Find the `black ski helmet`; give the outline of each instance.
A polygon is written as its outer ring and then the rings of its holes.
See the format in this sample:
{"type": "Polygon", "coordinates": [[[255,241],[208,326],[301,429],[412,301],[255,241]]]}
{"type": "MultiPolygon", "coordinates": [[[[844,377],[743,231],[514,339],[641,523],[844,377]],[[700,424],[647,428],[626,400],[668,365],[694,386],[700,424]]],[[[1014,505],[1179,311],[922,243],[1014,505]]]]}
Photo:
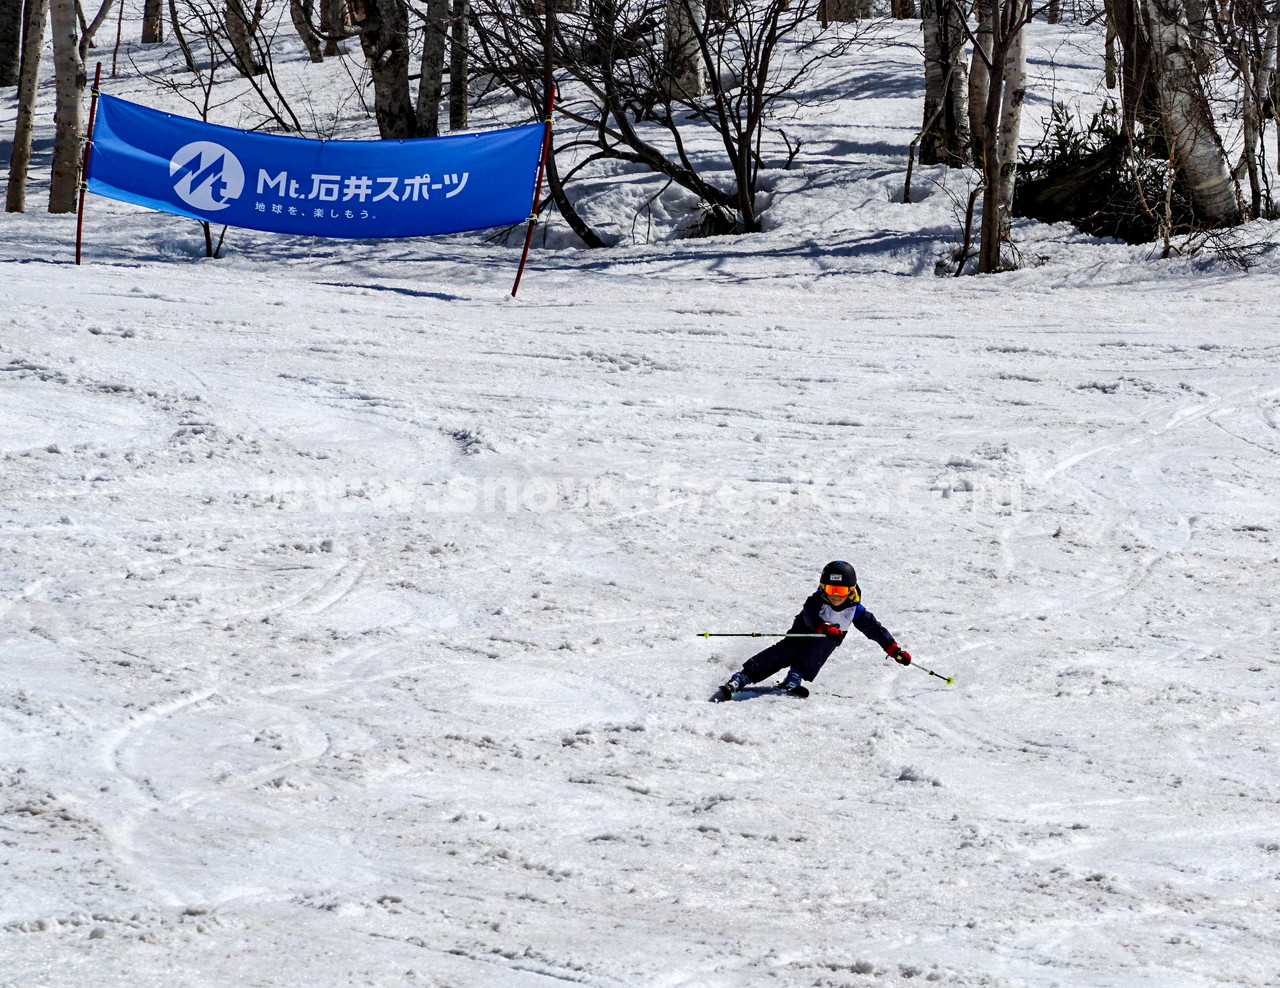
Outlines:
{"type": "Polygon", "coordinates": [[[857,584],[856,572],[853,566],[844,560],[837,560],[829,563],[823,568],[820,580],[820,585],[827,584],[841,585],[855,588],[857,584]]]}

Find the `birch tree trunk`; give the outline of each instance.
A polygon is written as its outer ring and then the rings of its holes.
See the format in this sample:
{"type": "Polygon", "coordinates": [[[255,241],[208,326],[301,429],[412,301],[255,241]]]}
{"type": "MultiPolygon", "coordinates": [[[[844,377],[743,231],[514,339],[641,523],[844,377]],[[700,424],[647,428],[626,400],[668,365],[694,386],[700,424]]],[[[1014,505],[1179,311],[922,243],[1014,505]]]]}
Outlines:
{"type": "Polygon", "coordinates": [[[468,52],[469,36],[469,0],[453,0],[450,52],[450,85],[449,90],[450,130],[467,129],[469,112],[469,56],[468,52]]]}
{"type": "Polygon", "coordinates": [[[939,7],[948,0],[922,0],[921,12],[924,55],[924,78],[925,82],[923,132],[920,151],[920,161],[924,164],[936,164],[946,160],[947,130],[943,117],[945,113],[947,66],[941,35],[942,30],[939,19],[939,7]]]}
{"type": "Polygon", "coordinates": [[[1181,0],[1184,20],[1191,39],[1191,53],[1202,75],[1208,74],[1212,67],[1208,47],[1214,42],[1213,27],[1213,15],[1209,5],[1198,0],[1181,0]]]}
{"type": "Polygon", "coordinates": [[[1179,0],[1144,0],[1144,12],[1151,43],[1163,129],[1175,167],[1179,170],[1198,221],[1208,227],[1232,226],[1242,219],[1239,196],[1200,76],[1196,70],[1193,43],[1183,20],[1179,0]]]}
{"type": "Polygon", "coordinates": [[[142,44],[158,44],[164,41],[164,7],[163,0],[144,0],[143,20],[141,40],[142,44]]]}
{"type": "Polygon", "coordinates": [[[921,164],[963,165],[969,161],[969,137],[967,99],[967,73],[962,56],[965,34],[962,16],[954,0],[924,0],[921,6],[925,55],[925,94],[923,135],[920,145],[921,164]]]}
{"type": "Polygon", "coordinates": [[[1030,18],[1029,0],[1015,0],[1013,17],[1014,25],[1008,39],[998,141],[999,163],[999,200],[998,237],[1003,242],[1009,241],[1011,235],[1012,207],[1016,184],[1021,117],[1026,87],[1025,25],[1030,18]]]}
{"type": "Polygon", "coordinates": [[[1118,84],[1116,69],[1117,64],[1116,53],[1117,34],[1115,25],[1108,9],[1106,19],[1104,50],[1105,85],[1108,90],[1114,90],[1118,84]]]}
{"type": "Polygon", "coordinates": [[[1141,0],[1104,0],[1109,27],[1120,44],[1121,51],[1119,73],[1124,127],[1130,132],[1139,124],[1145,127],[1159,125],[1160,117],[1152,63],[1151,41],[1144,27],[1142,14],[1137,5],[1141,0]]]}
{"type": "Polygon", "coordinates": [[[665,91],[672,100],[686,100],[705,95],[707,88],[704,65],[698,40],[698,33],[704,21],[704,9],[700,0],[666,0],[665,57],[665,91]]]}
{"type": "Polygon", "coordinates": [[[23,13],[23,0],[0,0],[0,87],[7,87],[17,85],[19,77],[23,13]]]}
{"type": "Polygon", "coordinates": [[[1280,0],[1276,0],[1266,12],[1265,23],[1258,76],[1255,85],[1255,90],[1262,105],[1267,105],[1276,74],[1278,53],[1280,53],[1280,0]]]}
{"type": "MultiPolygon", "coordinates": [[[[1244,104],[1246,152],[1250,157],[1250,172],[1252,195],[1252,219],[1274,211],[1274,205],[1265,179],[1257,174],[1262,168],[1260,159],[1264,152],[1262,147],[1265,134],[1265,114],[1269,109],[1274,115],[1275,109],[1271,95],[1276,75],[1278,47],[1280,40],[1280,2],[1273,2],[1269,8],[1262,7],[1262,27],[1257,66],[1244,104]]],[[[1247,55],[1242,52],[1242,66],[1247,55]]]]}
{"type": "Polygon", "coordinates": [[[235,56],[237,67],[243,76],[255,76],[261,74],[264,70],[257,60],[253,42],[253,33],[254,27],[243,0],[226,0],[225,20],[228,37],[235,56]]]}
{"type": "Polygon", "coordinates": [[[823,6],[825,17],[828,22],[850,23],[871,17],[871,13],[869,0],[823,0],[823,6]]]}
{"type": "Polygon", "coordinates": [[[416,111],[417,129],[420,136],[434,137],[439,135],[439,114],[443,88],[443,77],[446,54],[446,33],[449,28],[449,0],[428,0],[424,36],[424,49],[422,53],[416,111]]]}
{"type": "Polygon", "coordinates": [[[24,13],[24,42],[18,92],[17,115],[11,156],[6,208],[8,212],[24,212],[35,116],[39,71],[44,39],[48,0],[27,0],[24,13]]]}
{"type": "Polygon", "coordinates": [[[75,212],[84,136],[84,115],[83,94],[86,83],[84,64],[80,53],[78,32],[79,26],[75,0],[52,0],[50,7],[50,22],[54,55],[56,94],[54,155],[48,208],[51,213],[75,212]]]}
{"type": "Polygon", "coordinates": [[[320,38],[313,27],[314,5],[314,0],[290,0],[290,16],[295,29],[307,50],[310,61],[317,64],[322,63],[324,58],[320,38]]]}
{"type": "Polygon", "coordinates": [[[979,251],[979,273],[992,273],[1001,270],[1001,246],[1008,240],[1017,161],[1017,145],[1022,105],[1025,94],[1025,58],[1024,37],[1026,24],[1031,15],[1029,0],[998,0],[993,19],[991,69],[984,119],[984,142],[982,159],[983,185],[983,203],[979,251]]]}
{"type": "Polygon", "coordinates": [[[382,139],[406,139],[414,137],[416,132],[416,116],[408,79],[409,55],[407,10],[402,0],[364,0],[364,17],[357,24],[363,49],[370,67],[375,93],[375,114],[382,139]]]}
{"type": "Polygon", "coordinates": [[[350,27],[350,20],[346,0],[320,0],[320,18],[321,32],[325,37],[325,45],[323,53],[326,56],[337,56],[344,53],[338,41],[338,37],[352,37],[354,33],[350,27]]]}
{"type": "Polygon", "coordinates": [[[978,273],[994,273],[1000,269],[999,202],[999,123],[1007,50],[1007,39],[1003,38],[998,24],[993,35],[989,85],[986,103],[984,107],[983,152],[980,163],[983,177],[982,199],[983,203],[980,231],[978,262],[978,273]]]}
{"type": "Polygon", "coordinates": [[[977,24],[968,80],[968,108],[971,150],[974,162],[982,163],[985,144],[985,114],[990,78],[994,8],[995,0],[977,0],[975,8],[977,24]]]}
{"type": "Polygon", "coordinates": [[[1261,142],[1261,131],[1262,127],[1261,112],[1256,89],[1257,79],[1251,51],[1247,40],[1243,40],[1239,46],[1239,62],[1241,77],[1241,104],[1243,149],[1242,160],[1249,178],[1250,198],[1249,218],[1257,218],[1261,215],[1263,190],[1260,173],[1258,155],[1261,142]]]}
{"type": "Polygon", "coordinates": [[[951,106],[949,116],[953,120],[954,132],[951,141],[958,164],[969,164],[969,134],[967,96],[968,88],[968,71],[963,49],[968,38],[966,26],[967,10],[954,0],[947,4],[946,39],[950,47],[951,76],[947,88],[948,99],[951,106]]]}

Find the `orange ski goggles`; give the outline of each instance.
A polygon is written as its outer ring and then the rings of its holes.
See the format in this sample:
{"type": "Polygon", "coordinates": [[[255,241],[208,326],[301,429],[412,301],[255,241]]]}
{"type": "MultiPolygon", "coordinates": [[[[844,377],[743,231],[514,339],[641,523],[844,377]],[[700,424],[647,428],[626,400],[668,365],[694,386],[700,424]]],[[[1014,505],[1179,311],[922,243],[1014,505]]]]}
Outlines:
{"type": "Polygon", "coordinates": [[[832,597],[838,597],[843,598],[849,596],[853,588],[846,585],[823,584],[822,589],[825,594],[832,597]]]}

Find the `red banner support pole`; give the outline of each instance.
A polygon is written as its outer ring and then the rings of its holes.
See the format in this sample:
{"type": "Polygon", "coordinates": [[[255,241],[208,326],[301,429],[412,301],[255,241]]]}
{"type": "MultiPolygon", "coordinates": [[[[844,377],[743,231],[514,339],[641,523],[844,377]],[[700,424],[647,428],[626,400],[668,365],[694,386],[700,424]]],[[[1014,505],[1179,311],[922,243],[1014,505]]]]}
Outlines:
{"type": "Polygon", "coordinates": [[[92,146],[102,68],[102,62],[96,64],[87,134],[83,154],[78,203],[75,263],[78,267],[81,263],[85,198],[87,187],[90,156],[92,146]]]}
{"type": "Polygon", "coordinates": [[[516,296],[526,264],[538,214],[546,162],[552,135],[552,119],[555,100],[554,67],[553,55],[555,31],[554,13],[557,0],[542,0],[544,15],[544,30],[543,77],[545,97],[545,126],[533,201],[521,258],[511,293],[512,297],[516,296]]]}
{"type": "Polygon", "coordinates": [[[546,120],[533,201],[520,262],[511,293],[512,297],[516,296],[526,264],[537,219],[547,156],[551,138],[552,122],[551,115],[554,105],[554,89],[548,93],[548,114],[546,120]]]}

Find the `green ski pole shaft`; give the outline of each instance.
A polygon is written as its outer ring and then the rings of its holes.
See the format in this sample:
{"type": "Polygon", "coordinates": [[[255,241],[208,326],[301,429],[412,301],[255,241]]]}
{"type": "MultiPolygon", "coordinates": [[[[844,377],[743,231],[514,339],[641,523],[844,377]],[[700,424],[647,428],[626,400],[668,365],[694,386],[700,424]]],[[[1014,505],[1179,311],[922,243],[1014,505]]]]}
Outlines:
{"type": "Polygon", "coordinates": [[[696,635],[703,638],[715,637],[772,637],[795,638],[824,638],[828,636],[817,633],[763,633],[759,632],[741,633],[723,633],[701,632],[696,635]]]}

